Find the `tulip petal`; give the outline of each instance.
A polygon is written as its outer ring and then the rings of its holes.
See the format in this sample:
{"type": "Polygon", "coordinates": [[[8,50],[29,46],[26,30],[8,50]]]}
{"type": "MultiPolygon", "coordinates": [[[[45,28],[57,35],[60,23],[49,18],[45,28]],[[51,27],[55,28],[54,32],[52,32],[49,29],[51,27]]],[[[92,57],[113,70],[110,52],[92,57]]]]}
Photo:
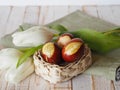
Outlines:
{"type": "Polygon", "coordinates": [[[35,26],[33,27],[32,27],[27,30],[21,32],[17,32],[12,35],[13,39],[13,43],[17,46],[26,47],[32,47],[37,46],[41,44],[45,44],[43,43],[50,41],[52,38],[54,34],[55,33],[50,32],[48,28],[45,27],[35,26]]]}

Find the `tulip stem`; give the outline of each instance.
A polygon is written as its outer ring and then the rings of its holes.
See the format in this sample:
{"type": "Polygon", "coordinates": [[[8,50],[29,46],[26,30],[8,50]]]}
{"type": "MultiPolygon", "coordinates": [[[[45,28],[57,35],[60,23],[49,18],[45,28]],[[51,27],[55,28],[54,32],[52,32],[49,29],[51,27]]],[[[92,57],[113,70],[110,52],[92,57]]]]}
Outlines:
{"type": "Polygon", "coordinates": [[[53,37],[58,37],[60,35],[58,34],[54,34],[53,37]]]}

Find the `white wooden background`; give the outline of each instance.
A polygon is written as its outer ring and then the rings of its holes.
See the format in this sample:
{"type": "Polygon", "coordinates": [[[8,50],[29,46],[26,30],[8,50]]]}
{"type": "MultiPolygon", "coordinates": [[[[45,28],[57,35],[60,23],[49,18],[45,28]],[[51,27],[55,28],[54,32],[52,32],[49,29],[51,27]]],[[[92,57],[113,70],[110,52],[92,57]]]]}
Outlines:
{"type": "MultiPolygon", "coordinates": [[[[22,7],[4,6],[0,6],[0,37],[4,35],[14,31],[20,24],[25,23],[39,24],[41,25],[46,24],[62,17],[78,9],[88,14],[99,18],[120,26],[120,8],[119,4],[118,6],[111,5],[111,6],[71,6],[45,6],[39,7],[41,6],[36,6],[30,7],[32,6],[22,7]]],[[[80,75],[77,77],[67,82],[56,84],[51,84],[48,82],[39,77],[34,74],[33,74],[26,79],[20,83],[16,85],[10,84],[7,82],[5,82],[3,74],[0,74],[0,90],[120,90],[120,82],[116,82],[109,80],[108,80],[103,77],[96,76],[90,75],[80,75]]]]}

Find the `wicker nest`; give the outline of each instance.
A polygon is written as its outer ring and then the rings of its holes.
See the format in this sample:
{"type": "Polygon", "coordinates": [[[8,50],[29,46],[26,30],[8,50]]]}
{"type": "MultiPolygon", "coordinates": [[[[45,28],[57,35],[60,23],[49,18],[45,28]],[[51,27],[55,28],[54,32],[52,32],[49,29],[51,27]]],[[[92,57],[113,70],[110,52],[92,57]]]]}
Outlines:
{"type": "Polygon", "coordinates": [[[92,63],[91,54],[91,52],[87,45],[85,45],[84,55],[83,55],[81,59],[74,62],[63,65],[62,66],[54,64],[46,63],[48,62],[44,61],[40,54],[40,50],[39,50],[35,53],[33,57],[34,59],[35,69],[35,73],[40,76],[44,78],[44,79],[49,81],[51,83],[56,83],[66,81],[70,79],[75,76],[76,76],[81,73],[85,71],[92,63]]]}

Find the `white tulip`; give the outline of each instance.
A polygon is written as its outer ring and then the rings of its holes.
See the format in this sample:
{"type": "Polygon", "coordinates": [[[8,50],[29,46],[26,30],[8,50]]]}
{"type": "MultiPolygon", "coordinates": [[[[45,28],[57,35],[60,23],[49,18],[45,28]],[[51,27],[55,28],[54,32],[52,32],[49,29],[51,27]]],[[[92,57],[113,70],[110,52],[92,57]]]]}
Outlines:
{"type": "Polygon", "coordinates": [[[28,76],[34,72],[34,66],[33,61],[30,57],[29,60],[28,60],[21,65],[17,68],[13,66],[13,67],[10,68],[7,72],[5,76],[6,81],[11,82],[9,83],[14,83],[14,84],[18,83],[23,80],[28,76]]]}
{"type": "Polygon", "coordinates": [[[22,80],[24,79],[32,73],[34,72],[34,67],[33,58],[31,58],[29,57],[27,61],[22,64],[17,68],[16,69],[16,65],[18,61],[18,59],[19,59],[21,55],[22,55],[24,54],[20,51],[16,49],[12,48],[8,48],[0,50],[0,68],[3,72],[3,70],[7,70],[6,75],[5,73],[5,78],[8,82],[13,83],[18,83],[22,80]]]}
{"type": "Polygon", "coordinates": [[[17,46],[28,47],[32,47],[37,46],[41,44],[45,44],[43,43],[50,41],[52,38],[54,34],[54,33],[49,30],[48,28],[39,26],[35,26],[33,27],[32,27],[24,31],[14,33],[12,36],[13,38],[13,43],[17,46]]]}
{"type": "Polygon", "coordinates": [[[14,65],[15,66],[17,62],[17,61],[22,54],[19,50],[12,48],[8,48],[0,50],[0,69],[3,70],[7,69],[14,65]]]}

